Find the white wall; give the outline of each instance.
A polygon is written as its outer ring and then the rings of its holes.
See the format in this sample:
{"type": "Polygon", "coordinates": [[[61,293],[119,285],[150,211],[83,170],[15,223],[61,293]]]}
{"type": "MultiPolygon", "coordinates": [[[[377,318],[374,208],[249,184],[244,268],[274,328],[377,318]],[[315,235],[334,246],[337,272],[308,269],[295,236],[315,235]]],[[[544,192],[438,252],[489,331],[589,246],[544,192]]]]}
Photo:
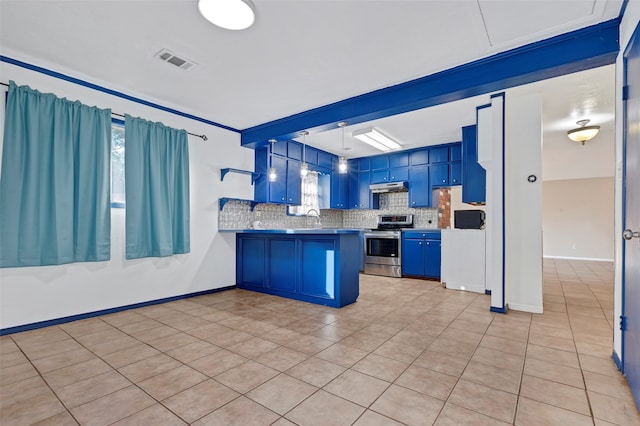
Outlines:
{"type": "MultiPolygon", "coordinates": [[[[112,209],[112,225],[111,260],[107,262],[82,263],[54,266],[0,269],[0,328],[4,328],[201,291],[235,285],[235,234],[217,233],[218,197],[254,198],[249,175],[228,174],[220,183],[220,168],[229,167],[248,170],[254,170],[253,150],[241,147],[239,134],[132,102],[9,64],[0,63],[0,81],[14,80],[18,85],[28,85],[35,89],[103,108],[111,108],[113,112],[126,113],[199,134],[206,134],[210,140],[204,142],[197,138],[189,136],[190,166],[191,253],[164,258],[150,258],[135,260],[124,260],[124,209],[112,209]]],[[[7,51],[2,54],[117,90],[117,87],[77,75],[72,71],[56,68],[7,51]]],[[[179,110],[180,108],[134,93],[127,94],[179,110]]],[[[4,123],[4,108],[0,107],[0,123],[4,123]]],[[[175,90],[169,83],[166,90],[175,90]]],[[[183,111],[198,116],[197,112],[183,111]]]]}
{"type": "Polygon", "coordinates": [[[542,195],[542,99],[538,93],[522,96],[508,96],[506,100],[505,124],[505,257],[506,269],[505,274],[506,300],[510,309],[538,313],[542,313],[542,195]],[[536,176],[535,182],[528,182],[528,176],[536,176]]]}
{"type": "MultiPolygon", "coordinates": [[[[622,313],[621,309],[622,303],[622,225],[622,217],[623,213],[622,204],[622,158],[624,129],[623,124],[623,114],[622,89],[624,81],[623,76],[623,55],[632,35],[640,20],[640,1],[629,1],[620,25],[620,51],[616,64],[616,125],[615,156],[616,160],[615,183],[615,273],[614,300],[614,318],[619,318],[622,313]]],[[[618,358],[622,359],[621,333],[618,327],[614,327],[614,351],[618,358]]]]}
{"type": "Polygon", "coordinates": [[[543,228],[544,236],[543,253],[545,257],[549,257],[613,261],[614,253],[614,177],[597,178],[545,181],[543,185],[543,228]]]}

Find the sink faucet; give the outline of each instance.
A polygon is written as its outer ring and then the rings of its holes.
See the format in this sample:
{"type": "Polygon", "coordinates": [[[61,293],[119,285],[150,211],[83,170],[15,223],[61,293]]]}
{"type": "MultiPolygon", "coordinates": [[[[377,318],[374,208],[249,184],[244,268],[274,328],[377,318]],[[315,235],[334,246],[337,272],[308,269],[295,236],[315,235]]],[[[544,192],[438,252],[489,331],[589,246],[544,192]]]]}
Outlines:
{"type": "Polygon", "coordinates": [[[306,223],[306,227],[309,227],[308,223],[308,219],[309,217],[313,217],[315,218],[315,222],[313,226],[315,228],[322,228],[320,217],[320,213],[315,209],[309,209],[307,212],[306,216],[307,218],[306,223]]]}

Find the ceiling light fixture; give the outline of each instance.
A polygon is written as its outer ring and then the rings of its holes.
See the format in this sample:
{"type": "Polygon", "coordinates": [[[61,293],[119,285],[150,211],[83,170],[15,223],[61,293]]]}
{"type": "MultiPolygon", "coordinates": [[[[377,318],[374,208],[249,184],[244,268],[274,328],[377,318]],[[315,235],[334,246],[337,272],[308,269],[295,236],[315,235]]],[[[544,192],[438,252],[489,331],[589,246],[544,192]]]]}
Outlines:
{"type": "Polygon", "coordinates": [[[298,133],[303,137],[303,152],[302,163],[300,169],[300,174],[303,178],[307,176],[309,172],[309,167],[307,163],[306,162],[306,135],[310,134],[309,133],[308,131],[302,131],[298,133]]]}
{"type": "MultiPolygon", "coordinates": [[[[277,172],[275,168],[274,168],[272,164],[271,155],[269,155],[270,165],[270,166],[268,170],[268,180],[269,182],[273,182],[277,181],[277,172]]],[[[268,141],[271,145],[270,153],[274,152],[273,151],[273,144],[277,143],[277,139],[269,139],[269,141],[268,141]]]]}
{"type": "Polygon", "coordinates": [[[363,129],[352,132],[352,136],[364,142],[381,151],[385,152],[393,150],[398,150],[403,147],[398,143],[389,137],[383,134],[379,131],[372,127],[363,129]]]}
{"type": "Polygon", "coordinates": [[[198,0],[198,9],[205,19],[217,26],[224,29],[233,30],[241,30],[249,28],[255,22],[255,12],[253,3],[249,0],[198,0]]]}
{"type": "Polygon", "coordinates": [[[338,123],[338,124],[342,129],[342,154],[339,158],[338,165],[338,170],[339,174],[346,174],[348,171],[348,166],[346,157],[344,156],[345,150],[344,142],[345,136],[345,127],[349,124],[345,121],[343,121],[338,123]]]}
{"type": "Polygon", "coordinates": [[[596,136],[600,130],[600,126],[586,126],[591,121],[588,119],[584,119],[576,122],[580,127],[567,131],[567,135],[572,141],[579,142],[584,145],[586,141],[590,140],[596,136]]]}

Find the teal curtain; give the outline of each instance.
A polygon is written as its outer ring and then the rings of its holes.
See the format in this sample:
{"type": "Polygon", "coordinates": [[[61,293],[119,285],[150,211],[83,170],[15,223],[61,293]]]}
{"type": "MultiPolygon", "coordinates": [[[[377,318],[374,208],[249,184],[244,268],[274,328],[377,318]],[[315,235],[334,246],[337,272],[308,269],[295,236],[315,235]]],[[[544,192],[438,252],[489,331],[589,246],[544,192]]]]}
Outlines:
{"type": "Polygon", "coordinates": [[[187,131],[168,128],[160,123],[154,123],[125,115],[125,160],[126,242],[126,258],[159,257],[190,252],[189,162],[187,131]]]}
{"type": "Polygon", "coordinates": [[[17,86],[11,80],[7,99],[0,184],[0,267],[15,267],[63,264],[73,262],[104,261],[110,259],[110,195],[109,191],[111,136],[111,111],[85,105],[33,90],[27,86],[17,86]]]}

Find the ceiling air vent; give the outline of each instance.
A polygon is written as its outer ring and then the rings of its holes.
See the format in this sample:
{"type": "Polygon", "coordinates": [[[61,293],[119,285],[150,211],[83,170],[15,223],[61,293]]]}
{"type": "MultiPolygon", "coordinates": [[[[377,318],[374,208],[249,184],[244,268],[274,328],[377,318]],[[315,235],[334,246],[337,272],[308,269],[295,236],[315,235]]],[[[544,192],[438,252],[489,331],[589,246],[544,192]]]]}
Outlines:
{"type": "Polygon", "coordinates": [[[170,51],[166,49],[163,49],[154,56],[158,58],[181,69],[185,70],[189,70],[197,65],[196,63],[187,59],[179,57],[175,55],[170,51]]]}

